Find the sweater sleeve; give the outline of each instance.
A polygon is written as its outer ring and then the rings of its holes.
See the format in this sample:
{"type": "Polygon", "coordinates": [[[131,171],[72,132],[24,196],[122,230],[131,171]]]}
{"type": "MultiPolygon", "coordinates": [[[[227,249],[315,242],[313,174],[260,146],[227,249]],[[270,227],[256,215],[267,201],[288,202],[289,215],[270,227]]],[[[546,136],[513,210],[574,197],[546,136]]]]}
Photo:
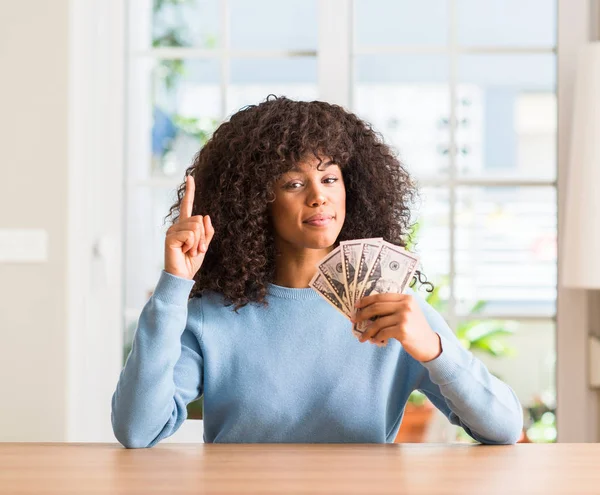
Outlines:
{"type": "Polygon", "coordinates": [[[202,324],[188,318],[188,298],[195,281],[171,275],[163,270],[154,292],[142,310],[134,337],[132,348],[118,381],[112,400],[112,410],[111,419],[114,433],[119,442],[127,448],[151,447],[163,439],[175,433],[187,417],[187,404],[202,395],[203,355],[193,326],[202,324]]]}
{"type": "Polygon", "coordinates": [[[520,437],[523,425],[523,414],[521,405],[514,391],[506,384],[490,373],[483,363],[461,345],[459,341],[440,314],[421,297],[413,292],[432,329],[440,336],[442,352],[436,359],[421,364],[426,370],[418,387],[449,420],[453,424],[461,426],[476,441],[487,444],[515,444],[520,437]]]}

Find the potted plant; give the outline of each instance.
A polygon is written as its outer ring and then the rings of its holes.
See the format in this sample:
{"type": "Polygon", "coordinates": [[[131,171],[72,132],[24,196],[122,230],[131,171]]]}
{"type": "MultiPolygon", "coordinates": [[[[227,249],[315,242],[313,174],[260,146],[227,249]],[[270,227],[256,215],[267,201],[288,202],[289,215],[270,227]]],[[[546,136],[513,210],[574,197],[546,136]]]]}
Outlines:
{"type": "Polygon", "coordinates": [[[415,390],[410,395],[405,408],[401,426],[395,439],[395,443],[420,443],[424,441],[427,428],[432,418],[434,411],[434,406],[421,391],[415,390]]]}
{"type": "Polygon", "coordinates": [[[522,442],[549,443],[556,442],[557,437],[556,418],[556,407],[554,394],[550,393],[545,393],[535,397],[532,404],[526,408],[528,415],[528,423],[522,442]]]}
{"type": "Polygon", "coordinates": [[[187,406],[187,418],[190,419],[199,420],[203,419],[203,395],[198,399],[189,403],[187,406]]]}

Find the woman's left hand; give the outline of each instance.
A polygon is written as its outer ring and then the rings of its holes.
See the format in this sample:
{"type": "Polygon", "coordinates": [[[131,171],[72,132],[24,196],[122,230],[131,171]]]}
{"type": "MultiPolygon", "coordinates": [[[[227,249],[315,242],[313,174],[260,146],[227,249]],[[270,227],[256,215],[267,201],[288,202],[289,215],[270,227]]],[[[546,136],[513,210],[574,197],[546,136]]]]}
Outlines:
{"type": "Polygon", "coordinates": [[[425,362],[433,360],[441,354],[441,342],[438,334],[432,330],[419,306],[417,300],[411,295],[391,293],[376,294],[365,297],[356,303],[355,307],[357,311],[353,320],[355,324],[372,319],[374,319],[359,338],[360,342],[369,341],[373,343],[386,345],[389,338],[394,338],[399,341],[407,352],[418,361],[425,362]]]}

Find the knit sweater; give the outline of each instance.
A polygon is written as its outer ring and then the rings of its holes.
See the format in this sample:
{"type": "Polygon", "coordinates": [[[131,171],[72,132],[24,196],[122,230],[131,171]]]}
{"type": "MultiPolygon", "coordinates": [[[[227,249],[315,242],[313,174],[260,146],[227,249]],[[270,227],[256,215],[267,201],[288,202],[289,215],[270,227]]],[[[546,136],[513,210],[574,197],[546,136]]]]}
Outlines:
{"type": "Polygon", "coordinates": [[[431,328],[440,336],[442,352],[435,360],[423,363],[413,359],[396,339],[390,339],[386,347],[360,342],[353,336],[350,322],[310,288],[293,289],[272,284],[268,286],[267,307],[253,302],[235,312],[218,293],[205,291],[201,297],[188,298],[195,281],[171,275],[163,270],[154,291],[141,312],[132,347],[112,399],[112,424],[116,438],[127,448],[151,447],[175,432],[186,418],[186,404],[204,395],[204,442],[241,443],[253,442],[318,443],[378,443],[393,442],[399,429],[407,400],[413,390],[421,390],[453,424],[462,426],[477,442],[492,444],[510,444],[516,442],[522,429],[522,409],[512,389],[490,373],[482,362],[463,348],[442,317],[417,293],[408,288],[407,293],[416,298],[431,328]]]}

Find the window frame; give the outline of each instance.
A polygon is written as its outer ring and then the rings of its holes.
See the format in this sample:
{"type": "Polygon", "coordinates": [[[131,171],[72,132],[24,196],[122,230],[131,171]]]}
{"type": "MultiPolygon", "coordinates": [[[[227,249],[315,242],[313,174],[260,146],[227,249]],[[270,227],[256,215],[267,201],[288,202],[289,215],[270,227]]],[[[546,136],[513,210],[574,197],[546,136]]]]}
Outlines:
{"type": "MultiPolygon", "coordinates": [[[[67,400],[68,441],[114,441],[109,412],[111,399],[121,366],[125,309],[122,300],[125,260],[114,258],[114,252],[123,252],[123,217],[128,185],[124,180],[127,160],[123,135],[127,120],[124,105],[126,101],[126,4],[118,0],[70,3],[70,55],[71,61],[69,130],[72,137],[69,156],[69,202],[71,206],[68,230],[70,251],[68,271],[69,359],[67,366],[68,393],[67,400]],[[98,169],[110,162],[112,167],[102,169],[102,185],[98,188],[98,169]],[[106,208],[107,193],[115,198],[114,207],[106,208]],[[108,105],[84,105],[90,101],[109,101],[108,105]],[[89,218],[94,218],[95,228],[89,228],[89,218]],[[89,155],[90,146],[95,152],[94,160],[89,155]]],[[[587,292],[563,289],[559,282],[556,320],[557,362],[558,440],[562,442],[595,441],[598,437],[598,394],[588,387],[586,357],[588,326],[587,292]]],[[[597,35],[598,11],[593,9],[592,0],[558,0],[557,78],[558,122],[558,196],[559,266],[562,254],[560,237],[568,159],[569,130],[577,49],[597,35]]],[[[351,109],[352,93],[350,78],[352,71],[351,29],[351,0],[318,0],[319,27],[317,56],[319,93],[321,98],[351,109]],[[345,70],[328,71],[333,63],[345,70]]],[[[162,55],[181,56],[177,52],[161,49],[162,55]]],[[[449,323],[456,324],[456,315],[449,315],[449,323]]],[[[223,82],[226,78],[227,64],[223,64],[223,82]]],[[[228,1],[222,0],[225,13],[228,1]]]]}

